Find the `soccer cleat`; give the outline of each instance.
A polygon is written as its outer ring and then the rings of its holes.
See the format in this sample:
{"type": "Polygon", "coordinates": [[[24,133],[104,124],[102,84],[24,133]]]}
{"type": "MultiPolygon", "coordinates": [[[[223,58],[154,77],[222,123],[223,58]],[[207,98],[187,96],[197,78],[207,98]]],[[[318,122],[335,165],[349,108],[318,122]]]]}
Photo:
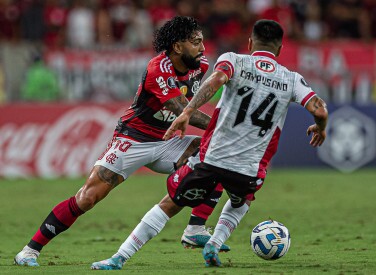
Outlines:
{"type": "Polygon", "coordinates": [[[219,250],[214,245],[207,243],[204,248],[202,252],[202,254],[204,258],[206,267],[217,266],[217,267],[221,266],[221,262],[218,256],[219,250]]]}
{"type": "MultiPolygon", "coordinates": [[[[186,248],[204,248],[205,244],[210,240],[211,235],[207,228],[204,227],[206,226],[199,226],[195,225],[195,226],[188,225],[183,234],[181,240],[182,245],[186,248]]],[[[219,250],[221,252],[226,252],[230,251],[230,247],[225,244],[223,244],[219,250]]]]}
{"type": "Polygon", "coordinates": [[[25,246],[22,251],[17,254],[14,259],[14,264],[17,265],[24,266],[28,266],[35,267],[40,265],[36,261],[39,256],[40,252],[31,248],[27,246],[25,246]]]}
{"type": "Polygon", "coordinates": [[[125,258],[119,255],[117,255],[105,260],[99,262],[95,262],[91,265],[91,269],[96,270],[121,270],[126,260],[125,258]]]}

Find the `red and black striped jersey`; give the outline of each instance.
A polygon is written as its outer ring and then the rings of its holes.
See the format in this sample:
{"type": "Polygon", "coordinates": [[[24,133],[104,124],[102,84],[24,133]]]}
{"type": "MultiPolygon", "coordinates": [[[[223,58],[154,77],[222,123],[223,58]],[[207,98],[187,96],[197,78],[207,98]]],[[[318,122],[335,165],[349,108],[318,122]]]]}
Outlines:
{"type": "Polygon", "coordinates": [[[198,90],[202,79],[209,67],[209,63],[205,57],[201,57],[201,63],[200,68],[193,70],[189,70],[186,74],[182,75],[174,69],[173,65],[169,57],[164,53],[162,53],[150,60],[138,88],[136,95],[132,104],[125,112],[125,113],[120,119],[114,134],[122,135],[140,142],[160,141],[169,127],[176,117],[173,113],[165,108],[163,104],[170,99],[184,94],[189,101],[198,90]]]}

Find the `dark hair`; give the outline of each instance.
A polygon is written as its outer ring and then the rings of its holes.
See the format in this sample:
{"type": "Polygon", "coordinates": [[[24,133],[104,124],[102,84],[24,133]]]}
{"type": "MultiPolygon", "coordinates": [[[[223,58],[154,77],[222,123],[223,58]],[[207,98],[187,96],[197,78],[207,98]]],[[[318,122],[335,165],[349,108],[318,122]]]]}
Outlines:
{"type": "Polygon", "coordinates": [[[177,16],[172,19],[166,22],[159,30],[155,31],[154,36],[153,46],[154,50],[158,53],[166,50],[168,54],[172,49],[172,45],[176,42],[180,41],[184,41],[188,39],[192,36],[194,32],[202,30],[198,23],[195,19],[191,17],[181,16],[177,16]]]}
{"type": "Polygon", "coordinates": [[[282,42],[282,40],[284,32],[281,26],[278,22],[271,20],[262,19],[257,21],[256,22],[253,27],[253,35],[255,39],[265,44],[273,43],[278,44],[282,42]]]}

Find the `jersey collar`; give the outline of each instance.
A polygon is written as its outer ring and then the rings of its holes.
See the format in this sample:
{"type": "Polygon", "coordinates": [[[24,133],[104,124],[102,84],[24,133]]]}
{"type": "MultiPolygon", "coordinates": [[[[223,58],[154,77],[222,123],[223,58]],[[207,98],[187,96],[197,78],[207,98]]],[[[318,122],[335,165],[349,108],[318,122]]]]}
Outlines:
{"type": "Polygon", "coordinates": [[[272,53],[267,51],[256,51],[252,53],[251,56],[262,56],[270,58],[274,60],[276,60],[276,56],[272,53]]]}

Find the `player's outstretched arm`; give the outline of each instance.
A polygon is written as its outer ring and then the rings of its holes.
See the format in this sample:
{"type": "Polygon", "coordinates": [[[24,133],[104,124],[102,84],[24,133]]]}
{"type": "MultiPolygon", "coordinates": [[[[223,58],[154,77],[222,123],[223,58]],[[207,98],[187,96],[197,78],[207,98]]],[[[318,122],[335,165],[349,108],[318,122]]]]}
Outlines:
{"type": "MultiPolygon", "coordinates": [[[[178,116],[182,113],[184,108],[188,105],[188,99],[183,95],[176,97],[169,100],[164,103],[164,105],[167,109],[171,111],[177,116],[178,116]]],[[[190,119],[189,124],[198,128],[205,130],[207,127],[210,121],[211,117],[208,115],[198,110],[196,110],[192,115],[190,119]]]]}
{"type": "Polygon", "coordinates": [[[316,123],[308,127],[307,131],[307,135],[313,134],[309,144],[314,147],[321,146],[325,140],[326,136],[326,132],[325,129],[327,124],[328,114],[326,103],[322,99],[317,96],[315,96],[306,104],[305,108],[313,115],[315,122],[316,123]]]}
{"type": "Polygon", "coordinates": [[[219,88],[228,81],[227,77],[224,73],[219,71],[214,71],[202,85],[197,93],[189,103],[184,109],[183,111],[179,116],[172,124],[164,136],[164,139],[167,140],[172,137],[177,130],[181,130],[180,138],[183,138],[185,136],[185,132],[189,122],[197,111],[197,109],[210,100],[219,88]]]}

